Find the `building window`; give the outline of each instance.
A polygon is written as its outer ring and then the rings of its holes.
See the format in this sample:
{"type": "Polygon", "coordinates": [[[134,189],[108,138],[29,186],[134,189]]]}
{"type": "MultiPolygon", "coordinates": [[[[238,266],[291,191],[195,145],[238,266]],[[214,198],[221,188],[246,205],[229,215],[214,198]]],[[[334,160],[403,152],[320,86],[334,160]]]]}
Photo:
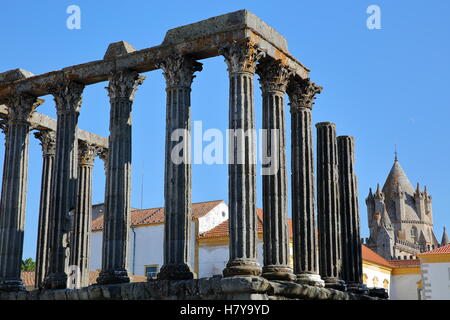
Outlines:
{"type": "Polygon", "coordinates": [[[383,288],[388,289],[389,289],[389,282],[386,278],[383,282],[383,288]]]}
{"type": "Polygon", "coordinates": [[[379,279],[376,277],[374,277],[373,280],[373,287],[375,288],[379,287],[378,286],[379,279]]]}
{"type": "Polygon", "coordinates": [[[226,217],[226,215],[225,211],[222,211],[222,217],[226,217]]]}
{"type": "MultiPolygon", "coordinates": [[[[367,274],[363,274],[363,284],[366,284],[367,286],[367,282],[368,278],[367,274]]],[[[449,271],[450,273],[450,268],[449,271]]]]}
{"type": "Polygon", "coordinates": [[[158,268],[160,266],[156,265],[146,265],[145,268],[145,276],[150,279],[155,279],[157,278],[158,268]]]}

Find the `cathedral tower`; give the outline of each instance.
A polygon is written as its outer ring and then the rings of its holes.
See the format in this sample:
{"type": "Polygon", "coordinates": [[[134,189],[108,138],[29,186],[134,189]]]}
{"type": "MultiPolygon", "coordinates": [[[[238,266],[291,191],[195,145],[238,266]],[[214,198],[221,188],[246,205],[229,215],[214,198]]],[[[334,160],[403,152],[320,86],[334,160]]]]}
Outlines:
{"type": "Polygon", "coordinates": [[[422,191],[419,184],[414,189],[399,162],[396,155],[394,163],[389,173],[385,183],[381,191],[379,185],[375,194],[370,190],[366,201],[370,233],[370,236],[367,242],[367,246],[388,260],[397,259],[409,259],[418,253],[438,247],[438,243],[433,232],[432,199],[426,188],[422,191]]]}

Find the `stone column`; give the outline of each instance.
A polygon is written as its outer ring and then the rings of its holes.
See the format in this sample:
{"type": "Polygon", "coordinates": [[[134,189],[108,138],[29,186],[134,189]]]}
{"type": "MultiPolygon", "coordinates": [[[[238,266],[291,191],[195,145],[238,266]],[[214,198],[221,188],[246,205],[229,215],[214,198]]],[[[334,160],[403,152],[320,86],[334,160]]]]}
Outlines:
{"type": "Polygon", "coordinates": [[[1,197],[0,218],[0,291],[16,291],[25,290],[21,278],[21,267],[23,247],[24,231],[24,224],[26,204],[27,179],[28,167],[28,148],[30,124],[29,119],[33,111],[43,100],[38,100],[33,96],[24,94],[17,94],[10,98],[7,104],[8,108],[8,121],[7,126],[3,178],[1,197]]]}
{"type": "Polygon", "coordinates": [[[190,110],[190,99],[191,85],[196,71],[201,71],[203,65],[190,58],[178,55],[172,55],[157,65],[163,69],[166,82],[166,131],[165,154],[165,174],[164,187],[165,209],[164,244],[164,263],[158,276],[159,279],[172,280],[193,279],[193,273],[189,263],[190,257],[191,219],[192,221],[191,202],[191,156],[190,133],[191,129],[190,110]]]}
{"type": "Polygon", "coordinates": [[[337,151],[336,128],[334,123],[326,122],[316,123],[317,133],[317,190],[318,212],[319,244],[320,261],[319,259],[320,274],[325,282],[325,286],[336,289],[345,290],[345,283],[341,280],[342,270],[341,225],[340,227],[339,204],[338,158],[337,151]]]}
{"type": "Polygon", "coordinates": [[[51,195],[52,179],[56,141],[56,132],[49,130],[42,130],[34,133],[35,137],[40,140],[43,153],[43,160],[41,182],[39,217],[38,233],[36,255],[35,287],[40,289],[47,274],[49,255],[50,253],[49,248],[50,234],[52,229],[50,225],[50,209],[51,195]]]}
{"type": "Polygon", "coordinates": [[[89,268],[90,246],[91,223],[92,209],[92,177],[95,157],[97,156],[98,146],[80,140],[78,143],[79,158],[78,179],[78,190],[76,210],[74,212],[74,221],[72,233],[72,237],[70,243],[70,265],[72,269],[76,274],[73,278],[74,283],[68,284],[72,288],[81,288],[89,285],[89,268]]]}
{"type": "Polygon", "coordinates": [[[69,260],[69,242],[70,220],[70,212],[74,210],[76,206],[78,159],[78,139],[77,135],[78,125],[78,118],[81,105],[82,93],[85,85],[64,79],[56,86],[49,88],[50,93],[54,96],[57,112],[56,148],[51,201],[51,226],[52,228],[50,246],[50,256],[48,272],[43,285],[45,289],[63,289],[67,287],[67,271],[69,260]]]}
{"type": "Polygon", "coordinates": [[[262,91],[263,108],[262,112],[263,116],[262,126],[265,137],[263,145],[263,166],[262,170],[263,190],[263,213],[264,263],[262,274],[265,278],[272,280],[295,280],[293,269],[289,267],[290,257],[290,240],[288,226],[287,201],[287,183],[285,150],[286,146],[285,132],[284,99],[287,85],[292,72],[288,67],[282,65],[280,61],[267,60],[259,65],[257,71],[262,91]]]}
{"type": "Polygon", "coordinates": [[[354,138],[350,136],[339,136],[337,139],[338,151],[339,173],[340,207],[342,248],[342,278],[347,284],[349,290],[361,293],[367,293],[367,288],[362,283],[362,260],[360,230],[358,196],[357,178],[354,167],[355,155],[354,138]]]}
{"type": "Polygon", "coordinates": [[[230,258],[223,272],[224,276],[247,275],[261,275],[261,268],[257,260],[257,227],[256,204],[256,164],[254,110],[254,92],[253,81],[256,65],[259,59],[266,54],[248,40],[244,42],[234,42],[221,48],[220,52],[225,58],[228,68],[230,82],[229,101],[229,163],[228,167],[229,175],[228,187],[229,191],[229,220],[230,242],[230,258]]]}
{"type": "Polygon", "coordinates": [[[320,93],[322,88],[309,80],[294,79],[290,84],[288,88],[291,110],[291,173],[293,248],[294,272],[297,277],[297,282],[312,285],[324,287],[324,283],[319,274],[319,264],[317,232],[315,205],[314,182],[313,147],[312,136],[312,107],[314,103],[315,95],[320,93]]]}
{"type": "Polygon", "coordinates": [[[132,153],[131,118],[132,105],[137,86],[143,83],[145,78],[134,71],[123,70],[111,75],[107,89],[111,102],[109,148],[105,196],[105,204],[102,257],[102,270],[97,280],[98,284],[120,283],[129,282],[127,269],[128,237],[130,225],[131,199],[131,157],[132,153]]]}

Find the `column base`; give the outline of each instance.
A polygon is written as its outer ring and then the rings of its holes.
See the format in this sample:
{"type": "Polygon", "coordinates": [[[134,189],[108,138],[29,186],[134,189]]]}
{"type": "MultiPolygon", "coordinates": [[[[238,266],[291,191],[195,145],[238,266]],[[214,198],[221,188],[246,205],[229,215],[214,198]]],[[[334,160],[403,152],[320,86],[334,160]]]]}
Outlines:
{"type": "Polygon", "coordinates": [[[0,279],[0,292],[13,292],[26,291],[26,289],[24,285],[23,284],[22,280],[18,279],[20,280],[14,279],[15,280],[5,279],[0,279]]]}
{"type": "Polygon", "coordinates": [[[293,281],[297,278],[296,277],[293,273],[293,272],[292,268],[286,266],[276,265],[270,265],[268,266],[264,266],[262,270],[262,277],[263,277],[269,280],[276,280],[293,281]]]}
{"type": "Polygon", "coordinates": [[[158,279],[161,280],[190,280],[194,278],[194,275],[190,267],[186,264],[166,264],[162,266],[161,270],[158,274],[158,279]]]}
{"type": "Polygon", "coordinates": [[[302,274],[298,274],[297,277],[296,282],[300,284],[302,284],[319,287],[325,287],[325,283],[321,278],[319,274],[305,273],[300,273],[302,274]]]}
{"type": "Polygon", "coordinates": [[[261,267],[257,261],[248,259],[235,259],[228,262],[226,267],[223,271],[224,277],[229,277],[242,275],[247,276],[260,276],[262,271],[261,267]]]}
{"type": "Polygon", "coordinates": [[[353,293],[363,295],[367,295],[369,294],[369,290],[365,284],[357,283],[347,283],[347,291],[353,293]]]}
{"type": "Polygon", "coordinates": [[[113,270],[101,271],[99,276],[96,280],[97,284],[112,284],[129,283],[130,279],[126,270],[124,269],[120,269],[118,270],[113,270]]]}
{"type": "Polygon", "coordinates": [[[44,280],[42,284],[42,288],[51,290],[62,289],[66,289],[67,287],[67,280],[68,278],[66,273],[62,272],[63,273],[50,273],[44,280]]]}
{"type": "Polygon", "coordinates": [[[336,278],[324,278],[325,286],[325,288],[335,289],[336,290],[343,291],[345,292],[347,288],[345,282],[336,278]]]}
{"type": "Polygon", "coordinates": [[[369,294],[369,296],[374,297],[380,298],[383,299],[388,299],[389,297],[388,292],[386,289],[382,288],[370,288],[369,290],[368,288],[369,294]]]}

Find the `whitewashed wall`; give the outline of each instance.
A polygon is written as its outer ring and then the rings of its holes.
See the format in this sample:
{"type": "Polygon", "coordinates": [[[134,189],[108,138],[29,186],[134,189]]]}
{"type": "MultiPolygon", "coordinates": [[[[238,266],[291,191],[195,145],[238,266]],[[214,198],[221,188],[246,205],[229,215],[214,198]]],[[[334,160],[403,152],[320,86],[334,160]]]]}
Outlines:
{"type": "Polygon", "coordinates": [[[450,300],[450,263],[446,262],[440,263],[421,263],[422,274],[424,294],[424,298],[427,300],[450,300]]]}
{"type": "MultiPolygon", "coordinates": [[[[218,245],[214,246],[210,245],[206,246],[201,246],[199,249],[199,278],[207,277],[211,277],[215,275],[221,275],[223,270],[226,266],[229,259],[229,248],[228,244],[224,245],[218,245]]],[[[263,242],[258,238],[257,251],[257,255],[258,261],[262,267],[263,264],[263,242]]]]}
{"type": "Polygon", "coordinates": [[[390,300],[419,300],[419,296],[418,291],[417,284],[421,279],[421,274],[400,274],[398,275],[392,275],[391,277],[392,283],[390,295],[390,300]]]}
{"type": "Polygon", "coordinates": [[[199,218],[199,232],[200,234],[209,230],[220,224],[228,219],[228,206],[223,202],[218,205],[205,215],[203,217],[199,218]]]}
{"type": "Polygon", "coordinates": [[[383,272],[379,270],[375,270],[378,268],[371,266],[367,266],[363,264],[363,275],[366,274],[368,278],[367,279],[367,287],[370,288],[374,288],[373,281],[376,276],[378,279],[378,283],[377,287],[379,288],[383,288],[384,286],[383,282],[386,280],[389,282],[388,291],[390,294],[391,280],[390,274],[383,272]]]}
{"type": "MultiPolygon", "coordinates": [[[[160,270],[163,264],[164,225],[153,225],[149,226],[135,228],[131,228],[129,234],[128,268],[128,270],[131,274],[143,276],[145,275],[145,265],[158,265],[160,270]],[[136,242],[134,246],[134,241],[136,242]]],[[[90,270],[94,270],[101,269],[102,236],[102,232],[94,232],[91,236],[91,253],[90,270]]],[[[193,271],[194,269],[195,247],[195,240],[196,236],[195,231],[195,224],[191,223],[191,258],[190,263],[193,271]]]]}

